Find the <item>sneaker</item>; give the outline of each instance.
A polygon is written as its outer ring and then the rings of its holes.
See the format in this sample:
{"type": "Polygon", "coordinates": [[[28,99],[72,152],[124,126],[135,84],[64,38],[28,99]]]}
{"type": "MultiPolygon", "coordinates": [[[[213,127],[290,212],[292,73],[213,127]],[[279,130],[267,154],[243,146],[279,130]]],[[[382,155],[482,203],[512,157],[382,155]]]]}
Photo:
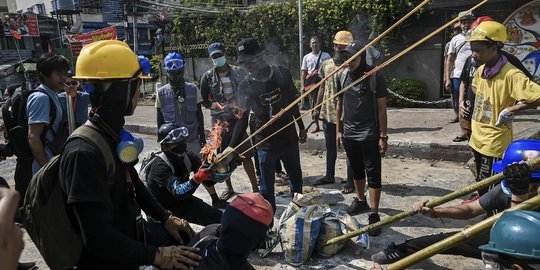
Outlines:
{"type": "MultiPolygon", "coordinates": [[[[368,217],[368,222],[370,225],[376,223],[380,221],[380,216],[377,214],[379,213],[370,213],[368,217]]],[[[381,228],[377,228],[377,229],[372,230],[367,233],[371,236],[378,236],[381,232],[381,228]]]]}
{"type": "Polygon", "coordinates": [[[353,198],[353,201],[349,207],[347,207],[345,211],[350,215],[357,215],[363,212],[369,211],[371,209],[370,208],[366,201],[360,201],[357,197],[353,198]]]}
{"type": "Polygon", "coordinates": [[[260,258],[264,258],[274,250],[276,246],[280,243],[281,240],[277,231],[270,229],[267,232],[265,239],[262,241],[257,249],[257,253],[258,251],[260,258]]]}
{"type": "Polygon", "coordinates": [[[465,200],[460,204],[468,204],[473,202],[479,199],[480,197],[480,196],[478,192],[473,192],[475,193],[472,193],[470,197],[468,197],[470,198],[465,200]]]}
{"type": "Polygon", "coordinates": [[[222,200],[221,199],[217,200],[212,200],[212,207],[219,209],[225,209],[229,204],[226,200],[222,200]]]}
{"type": "Polygon", "coordinates": [[[405,253],[396,248],[395,242],[391,242],[390,244],[386,246],[384,250],[374,254],[371,256],[371,260],[377,263],[384,264],[388,264],[393,263],[399,260],[408,255],[408,254],[405,253]]]}

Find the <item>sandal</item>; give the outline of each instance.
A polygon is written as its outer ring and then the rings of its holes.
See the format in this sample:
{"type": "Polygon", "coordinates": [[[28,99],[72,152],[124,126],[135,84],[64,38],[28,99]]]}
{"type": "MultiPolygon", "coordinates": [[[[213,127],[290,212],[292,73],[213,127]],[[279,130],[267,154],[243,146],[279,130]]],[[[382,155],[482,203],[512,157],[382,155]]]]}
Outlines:
{"type": "Polygon", "coordinates": [[[347,185],[344,185],[341,191],[342,194],[349,194],[355,192],[355,188],[353,184],[353,186],[350,186],[346,184],[347,185]]]}
{"type": "Polygon", "coordinates": [[[456,142],[460,142],[468,140],[468,137],[466,136],[457,136],[451,141],[456,142]]]}
{"type": "Polygon", "coordinates": [[[321,130],[319,126],[315,126],[315,128],[310,132],[313,134],[320,132],[321,130]]]}
{"type": "Polygon", "coordinates": [[[459,122],[459,120],[457,117],[452,119],[448,122],[451,123],[455,123],[459,122]]]}
{"type": "Polygon", "coordinates": [[[288,175],[284,172],[277,172],[276,175],[276,177],[282,179],[280,180],[288,181],[289,179],[288,175]]]}
{"type": "Polygon", "coordinates": [[[226,191],[223,191],[220,197],[221,200],[225,200],[225,201],[229,199],[238,193],[236,193],[236,192],[228,190],[224,190],[226,191]]]}

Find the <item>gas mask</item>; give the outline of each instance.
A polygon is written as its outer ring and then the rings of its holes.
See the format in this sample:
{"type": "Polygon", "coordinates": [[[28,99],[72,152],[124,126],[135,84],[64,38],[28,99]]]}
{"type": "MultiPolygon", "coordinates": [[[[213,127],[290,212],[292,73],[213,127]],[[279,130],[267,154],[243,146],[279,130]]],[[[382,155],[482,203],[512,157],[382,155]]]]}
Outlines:
{"type": "Polygon", "coordinates": [[[122,128],[119,135],[120,137],[120,141],[116,148],[116,153],[120,160],[124,163],[128,164],[133,162],[137,160],[138,156],[142,151],[144,147],[144,143],[142,138],[133,136],[132,134],[122,128]]]}

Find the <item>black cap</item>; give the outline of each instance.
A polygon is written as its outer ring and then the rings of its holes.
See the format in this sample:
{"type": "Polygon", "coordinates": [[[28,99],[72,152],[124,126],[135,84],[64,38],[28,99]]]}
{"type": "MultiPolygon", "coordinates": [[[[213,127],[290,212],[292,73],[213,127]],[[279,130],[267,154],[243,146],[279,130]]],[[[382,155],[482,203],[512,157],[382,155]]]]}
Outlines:
{"type": "Polygon", "coordinates": [[[358,40],[353,40],[348,46],[347,44],[346,48],[342,50],[345,51],[353,55],[360,51],[365,45],[364,43],[358,40]]]}
{"type": "Polygon", "coordinates": [[[263,50],[259,45],[256,39],[254,38],[244,38],[236,46],[238,58],[237,59],[237,63],[240,63],[249,59],[261,53],[263,50]]]}

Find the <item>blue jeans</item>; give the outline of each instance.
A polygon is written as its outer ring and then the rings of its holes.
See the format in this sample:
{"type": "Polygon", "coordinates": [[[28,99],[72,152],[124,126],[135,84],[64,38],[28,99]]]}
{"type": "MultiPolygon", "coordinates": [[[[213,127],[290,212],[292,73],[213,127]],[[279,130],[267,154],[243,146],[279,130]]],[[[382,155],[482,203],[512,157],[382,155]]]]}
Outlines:
{"type": "Polygon", "coordinates": [[[452,78],[452,90],[453,104],[453,108],[454,110],[459,109],[459,91],[461,83],[461,80],[458,78],[452,78]]]}
{"type": "MultiPolygon", "coordinates": [[[[322,120],[325,139],[325,144],[327,152],[326,155],[326,176],[330,176],[335,177],[335,165],[337,157],[336,136],[336,124],[326,121],[328,120],[322,120]]],[[[350,163],[347,158],[347,177],[348,183],[354,185],[352,174],[353,176],[352,169],[350,163]]]]}
{"type": "Polygon", "coordinates": [[[276,209],[275,196],[275,184],[276,160],[281,159],[285,169],[289,177],[289,184],[291,189],[291,193],[302,193],[302,174],[300,162],[299,148],[298,141],[287,145],[281,145],[278,147],[271,145],[267,148],[259,148],[258,151],[259,166],[260,172],[260,192],[263,197],[271,203],[275,214],[276,209]]]}

